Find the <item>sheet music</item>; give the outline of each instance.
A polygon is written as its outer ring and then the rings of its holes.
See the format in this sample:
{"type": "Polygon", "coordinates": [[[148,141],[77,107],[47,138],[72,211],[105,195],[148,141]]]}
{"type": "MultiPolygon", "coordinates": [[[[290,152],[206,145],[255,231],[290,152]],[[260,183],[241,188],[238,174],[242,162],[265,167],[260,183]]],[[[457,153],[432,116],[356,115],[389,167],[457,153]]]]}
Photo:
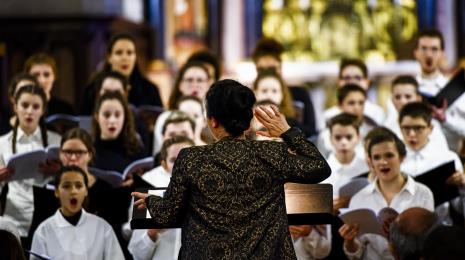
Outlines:
{"type": "Polygon", "coordinates": [[[44,149],[35,150],[33,151],[16,154],[11,157],[7,164],[7,167],[14,169],[14,173],[9,180],[10,181],[34,178],[40,179],[44,177],[38,172],[39,165],[45,163],[49,159],[58,159],[59,147],[49,147],[44,150],[44,149]]]}
{"type": "Polygon", "coordinates": [[[382,229],[382,225],[378,221],[377,215],[370,209],[358,209],[354,210],[348,211],[347,212],[339,216],[343,221],[344,223],[349,224],[359,224],[359,231],[358,235],[369,233],[376,234],[384,236],[382,229]]]}

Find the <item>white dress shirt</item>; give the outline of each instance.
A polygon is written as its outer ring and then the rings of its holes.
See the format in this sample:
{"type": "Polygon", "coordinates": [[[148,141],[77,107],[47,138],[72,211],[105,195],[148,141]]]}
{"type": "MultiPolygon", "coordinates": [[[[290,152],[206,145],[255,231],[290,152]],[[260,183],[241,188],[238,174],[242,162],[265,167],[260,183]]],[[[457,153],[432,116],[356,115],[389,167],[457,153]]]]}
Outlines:
{"type": "Polygon", "coordinates": [[[442,149],[435,144],[435,142],[429,141],[421,150],[415,151],[407,147],[407,154],[403,161],[401,165],[401,171],[406,173],[411,176],[415,177],[447,162],[454,161],[456,171],[463,172],[463,166],[458,155],[450,150],[446,149],[442,149]]]}
{"type": "MultiPolygon", "coordinates": [[[[367,208],[373,210],[376,214],[382,209],[386,207],[390,207],[400,213],[409,208],[414,207],[421,207],[434,212],[434,200],[433,195],[430,189],[424,185],[413,180],[413,178],[407,175],[407,179],[405,184],[402,188],[399,193],[395,195],[390,204],[387,203],[379,189],[378,179],[371,183],[352,197],[349,206],[349,210],[353,210],[363,208],[367,208]]],[[[394,259],[388,248],[388,242],[386,238],[382,236],[374,234],[363,234],[354,240],[358,246],[358,250],[353,253],[348,252],[344,246],[344,252],[349,259],[394,259]]]]}
{"type": "MultiPolygon", "coordinates": [[[[133,232],[128,247],[129,252],[132,254],[135,260],[151,259],[156,260],[173,259],[178,259],[178,255],[181,245],[181,229],[168,229],[161,231],[156,242],[153,242],[147,233],[146,229],[133,230],[133,232]]],[[[141,177],[155,187],[166,187],[169,185],[171,174],[165,171],[161,165],[147,172],[141,177]]]]}
{"type": "Polygon", "coordinates": [[[356,151],[353,160],[348,164],[341,164],[334,153],[331,153],[328,158],[327,161],[331,168],[332,172],[330,176],[321,183],[327,183],[333,185],[333,198],[339,198],[339,189],[346,184],[353,178],[361,174],[369,171],[369,170],[364,157],[364,154],[356,151]]]}
{"type": "MultiPolygon", "coordinates": [[[[17,227],[19,232],[22,237],[27,237],[32,220],[33,212],[34,212],[33,185],[44,185],[48,180],[47,178],[43,178],[39,179],[28,179],[8,182],[9,191],[6,198],[6,202],[4,216],[5,219],[14,223],[17,227]]],[[[32,134],[28,136],[19,128],[18,129],[16,139],[16,153],[30,152],[34,150],[43,149],[41,133],[38,127],[32,134]]],[[[6,166],[9,160],[13,156],[12,147],[13,133],[12,131],[0,137],[0,167],[6,166]]],[[[61,137],[53,132],[47,131],[47,137],[49,146],[59,146],[61,137]]]]}
{"type": "MultiPolygon", "coordinates": [[[[441,149],[435,146],[434,142],[429,141],[423,148],[418,151],[413,151],[407,147],[407,154],[401,165],[401,170],[406,173],[414,177],[426,172],[434,168],[454,160],[455,170],[459,172],[463,172],[463,166],[460,159],[456,153],[448,149],[441,149]]],[[[435,210],[441,222],[448,225],[452,224],[452,220],[449,213],[449,207],[451,206],[449,202],[446,202],[437,206],[435,210]]],[[[464,199],[461,203],[460,198],[465,198],[465,187],[460,187],[459,192],[460,196],[455,199],[457,204],[465,203],[464,199]]],[[[456,207],[456,211],[463,211],[463,207],[456,207]]]]}
{"type": "MultiPolygon", "coordinates": [[[[53,259],[84,260],[122,260],[124,257],[118,241],[112,228],[106,221],[99,217],[82,210],[82,214],[76,226],[71,225],[62,215],[58,209],[55,214],[47,219],[39,225],[34,235],[31,248],[32,252],[47,256],[53,259]]],[[[36,259],[34,256],[30,259],[36,259]]]]}
{"type": "Polygon", "coordinates": [[[351,200],[349,206],[349,210],[352,210],[362,208],[368,208],[377,213],[382,209],[386,207],[390,207],[400,213],[406,209],[413,207],[421,207],[434,212],[434,201],[432,191],[426,186],[417,182],[410,176],[406,175],[407,180],[405,184],[402,188],[399,193],[394,196],[390,204],[387,203],[378,187],[378,180],[374,181],[354,195],[351,200]]]}
{"type": "MultiPolygon", "coordinates": [[[[442,123],[443,131],[445,135],[451,150],[457,151],[458,145],[460,140],[465,137],[465,95],[461,95],[453,104],[448,104],[448,107],[446,111],[446,121],[442,123]]],[[[447,84],[448,80],[444,75],[440,74],[436,78],[432,79],[426,79],[420,76],[416,78],[419,83],[419,91],[424,94],[430,96],[434,96],[447,84]]]]}
{"type": "Polygon", "coordinates": [[[296,253],[297,260],[307,260],[320,259],[324,258],[328,256],[331,250],[331,242],[332,238],[331,231],[331,225],[325,225],[325,230],[324,234],[321,234],[313,228],[311,232],[308,236],[299,238],[293,241],[293,245],[296,253]]]}

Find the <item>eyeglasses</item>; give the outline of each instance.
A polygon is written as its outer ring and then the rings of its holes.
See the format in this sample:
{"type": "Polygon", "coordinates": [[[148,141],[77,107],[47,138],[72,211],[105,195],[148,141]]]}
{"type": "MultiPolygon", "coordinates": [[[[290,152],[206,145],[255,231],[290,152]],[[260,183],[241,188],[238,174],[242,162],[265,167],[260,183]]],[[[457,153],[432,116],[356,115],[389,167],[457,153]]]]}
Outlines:
{"type": "Polygon", "coordinates": [[[423,132],[427,127],[426,125],[413,125],[411,126],[401,126],[401,130],[406,134],[410,133],[412,130],[415,134],[419,134],[423,132]]]}
{"type": "Polygon", "coordinates": [[[419,48],[420,52],[425,53],[429,52],[430,51],[434,54],[438,53],[438,52],[442,50],[438,47],[428,47],[430,48],[423,46],[422,46],[419,48]]]}
{"type": "Polygon", "coordinates": [[[341,79],[345,81],[352,81],[352,80],[356,81],[360,81],[364,79],[364,77],[359,75],[354,75],[356,76],[342,76],[341,79]]]}
{"type": "Polygon", "coordinates": [[[183,81],[191,84],[194,83],[198,83],[200,84],[208,82],[208,79],[202,78],[184,78],[183,81]]]}
{"type": "Polygon", "coordinates": [[[71,157],[73,155],[77,156],[75,157],[80,157],[88,153],[88,151],[86,150],[72,150],[64,149],[66,150],[61,150],[61,154],[62,153],[67,157],[71,157]]]}

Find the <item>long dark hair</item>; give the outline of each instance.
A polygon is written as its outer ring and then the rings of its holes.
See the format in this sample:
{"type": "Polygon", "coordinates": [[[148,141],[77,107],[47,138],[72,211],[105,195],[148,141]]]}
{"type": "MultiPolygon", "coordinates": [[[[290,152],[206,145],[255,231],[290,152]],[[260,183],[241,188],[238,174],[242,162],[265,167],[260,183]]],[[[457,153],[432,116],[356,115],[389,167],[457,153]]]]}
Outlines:
{"type": "MultiPolygon", "coordinates": [[[[111,55],[113,48],[116,42],[120,40],[128,40],[132,42],[134,44],[136,52],[136,57],[135,64],[133,70],[129,76],[129,82],[138,82],[145,79],[138,65],[137,58],[137,46],[135,38],[131,35],[127,33],[120,33],[112,35],[108,43],[106,52],[107,56],[106,58],[110,55],[111,55]]],[[[107,72],[112,70],[111,68],[111,64],[109,64],[107,58],[105,64],[103,71],[101,72],[107,72]]]]}
{"type": "Polygon", "coordinates": [[[271,78],[275,79],[279,82],[281,89],[282,95],[282,99],[281,103],[277,105],[282,113],[287,117],[291,118],[295,118],[296,112],[293,105],[293,101],[291,93],[288,87],[285,83],[282,77],[273,69],[267,69],[259,71],[259,72],[253,86],[254,91],[257,91],[260,81],[266,78],[271,78]]]}
{"type": "Polygon", "coordinates": [[[135,128],[134,118],[130,109],[127,101],[120,92],[112,91],[114,92],[106,92],[98,98],[94,107],[94,110],[92,118],[92,133],[95,141],[100,139],[101,131],[97,118],[98,118],[98,114],[102,104],[108,100],[116,100],[122,105],[125,117],[123,127],[121,132],[118,138],[121,138],[128,154],[131,155],[135,154],[141,151],[142,147],[140,141],[138,140],[135,128]]]}
{"type": "Polygon", "coordinates": [[[141,72],[137,62],[137,47],[135,39],[132,35],[125,33],[119,33],[111,36],[111,37],[107,45],[106,52],[105,63],[103,68],[96,73],[90,78],[90,82],[95,82],[100,80],[103,75],[101,74],[107,73],[112,71],[111,65],[108,61],[108,56],[111,55],[114,46],[117,41],[122,40],[127,40],[131,41],[134,45],[136,49],[136,59],[134,67],[131,73],[128,78],[129,82],[137,82],[141,80],[145,79],[141,72]]]}
{"type": "Polygon", "coordinates": [[[0,250],[2,253],[2,258],[5,257],[5,259],[16,260],[24,260],[26,259],[20,242],[16,236],[10,232],[6,230],[0,230],[0,250]]]}
{"type": "MultiPolygon", "coordinates": [[[[48,147],[47,131],[44,119],[45,111],[47,104],[47,100],[46,95],[43,89],[37,85],[28,85],[23,87],[18,90],[15,96],[15,102],[18,106],[18,101],[22,95],[27,93],[32,95],[36,95],[40,97],[43,103],[43,107],[44,113],[39,120],[39,125],[41,133],[43,147],[48,147]]],[[[17,153],[16,152],[16,141],[19,124],[19,118],[17,114],[16,116],[15,124],[13,128],[12,149],[13,154],[17,153]]]]}

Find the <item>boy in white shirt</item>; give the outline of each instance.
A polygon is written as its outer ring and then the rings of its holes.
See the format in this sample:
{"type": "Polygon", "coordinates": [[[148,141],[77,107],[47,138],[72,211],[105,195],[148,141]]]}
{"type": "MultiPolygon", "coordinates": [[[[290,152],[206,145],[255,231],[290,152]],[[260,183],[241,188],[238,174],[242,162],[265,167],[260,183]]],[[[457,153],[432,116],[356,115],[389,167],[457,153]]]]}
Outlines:
{"type": "MultiPolygon", "coordinates": [[[[399,124],[398,118],[398,114],[401,109],[407,104],[414,102],[422,102],[422,97],[419,92],[418,87],[419,89],[418,83],[414,77],[406,75],[402,75],[404,76],[399,76],[393,80],[391,87],[392,97],[391,95],[392,102],[395,108],[395,112],[392,112],[388,118],[384,123],[384,125],[398,135],[399,138],[403,138],[399,124]]],[[[432,120],[433,126],[431,136],[431,140],[435,142],[435,146],[447,148],[448,150],[448,144],[443,132],[442,132],[440,123],[436,120],[432,120]]]]}
{"type": "MultiPolygon", "coordinates": [[[[357,85],[353,84],[347,84],[342,88],[338,89],[337,95],[338,101],[338,107],[342,112],[351,114],[357,116],[360,123],[359,130],[360,137],[362,138],[377,124],[369,118],[364,116],[364,111],[366,100],[366,94],[365,90],[361,87],[357,85]]],[[[328,127],[319,133],[317,142],[317,146],[319,150],[323,155],[327,157],[330,152],[335,150],[330,141],[330,132],[328,127]]],[[[363,148],[361,144],[356,148],[363,152],[363,148]]]]}
{"type": "MultiPolygon", "coordinates": [[[[391,207],[396,211],[401,212],[410,207],[423,207],[433,212],[434,206],[434,201],[432,192],[425,185],[415,182],[412,177],[401,173],[400,169],[401,163],[405,157],[406,153],[405,146],[395,134],[386,129],[385,132],[373,137],[368,144],[368,154],[374,171],[377,177],[373,182],[360,191],[351,199],[349,207],[350,210],[362,208],[367,208],[372,210],[377,214],[382,208],[391,207]]],[[[365,234],[358,236],[358,225],[354,224],[344,224],[339,230],[340,235],[344,238],[344,252],[349,259],[394,259],[388,248],[388,242],[386,238],[382,236],[373,234],[365,234]]]]}
{"type": "Polygon", "coordinates": [[[353,178],[369,170],[364,158],[364,154],[356,150],[357,145],[360,143],[359,128],[359,122],[357,116],[346,113],[343,113],[336,116],[329,121],[329,126],[331,141],[335,151],[330,153],[327,159],[327,161],[331,168],[332,174],[322,183],[328,183],[333,186],[334,210],[347,207],[349,202],[350,198],[343,198],[339,197],[339,189],[353,178]]]}
{"type": "MultiPolygon", "coordinates": [[[[55,195],[60,201],[61,206],[54,215],[50,217],[40,224],[35,233],[33,238],[31,250],[33,253],[48,257],[51,259],[68,259],[72,260],[93,259],[118,260],[123,260],[124,256],[112,227],[103,219],[95,215],[87,213],[82,207],[88,192],[88,182],[86,173],[77,166],[68,166],[61,169],[56,178],[56,182],[55,195]]],[[[38,259],[42,259],[31,255],[31,260],[38,259]]]]}
{"type": "MultiPolygon", "coordinates": [[[[456,171],[452,176],[447,179],[447,184],[458,187],[464,197],[465,176],[463,173],[463,166],[457,154],[451,150],[438,146],[431,138],[433,126],[431,123],[432,117],[431,109],[423,103],[410,103],[403,107],[399,115],[399,120],[401,129],[407,148],[407,155],[401,167],[402,171],[414,177],[430,170],[447,162],[454,161],[456,171]]],[[[436,208],[440,219],[443,223],[452,224],[452,219],[449,219],[449,215],[448,204],[443,204],[436,208]]],[[[452,204],[455,210],[463,217],[463,199],[457,198],[452,204]]]]}
{"type": "MultiPolygon", "coordinates": [[[[370,81],[368,77],[368,70],[366,64],[362,60],[356,59],[342,59],[340,64],[339,71],[337,86],[338,90],[348,84],[353,84],[357,85],[361,87],[368,93],[370,86],[370,81]]],[[[378,126],[383,122],[385,118],[385,114],[383,109],[378,105],[367,100],[364,107],[363,114],[373,120],[378,126]]],[[[326,122],[336,115],[342,112],[338,106],[333,106],[325,111],[323,115],[325,122],[326,122]]]]}
{"type": "Polygon", "coordinates": [[[454,161],[457,173],[451,177],[451,181],[458,186],[465,184],[465,179],[463,175],[463,166],[457,154],[449,150],[437,146],[431,139],[431,134],[433,127],[431,123],[432,117],[431,109],[424,103],[416,102],[405,105],[400,112],[399,117],[399,122],[404,141],[407,147],[407,155],[401,167],[404,172],[414,177],[449,161],[454,161]]]}
{"type": "MultiPolygon", "coordinates": [[[[420,32],[417,38],[416,45],[414,52],[414,56],[421,66],[421,73],[416,77],[419,84],[419,89],[422,94],[428,96],[436,96],[439,91],[447,84],[448,80],[441,71],[441,65],[444,59],[444,41],[442,33],[435,29],[430,29],[420,32]]],[[[457,151],[458,145],[465,136],[465,95],[461,95],[452,105],[445,102],[439,107],[433,107],[434,117],[440,121],[442,125],[443,131],[447,139],[449,148],[454,151],[457,151]]]]}
{"type": "MultiPolygon", "coordinates": [[[[162,260],[169,259],[177,259],[179,250],[181,245],[181,229],[169,229],[165,230],[161,229],[139,229],[133,231],[128,247],[129,252],[132,254],[135,260],[144,259],[162,260]]],[[[161,165],[144,174],[142,177],[147,182],[156,187],[167,187],[169,184],[174,163],[180,151],[184,148],[196,145],[191,139],[183,136],[175,136],[175,137],[168,139],[163,143],[160,156],[161,158],[161,165]]]]}

